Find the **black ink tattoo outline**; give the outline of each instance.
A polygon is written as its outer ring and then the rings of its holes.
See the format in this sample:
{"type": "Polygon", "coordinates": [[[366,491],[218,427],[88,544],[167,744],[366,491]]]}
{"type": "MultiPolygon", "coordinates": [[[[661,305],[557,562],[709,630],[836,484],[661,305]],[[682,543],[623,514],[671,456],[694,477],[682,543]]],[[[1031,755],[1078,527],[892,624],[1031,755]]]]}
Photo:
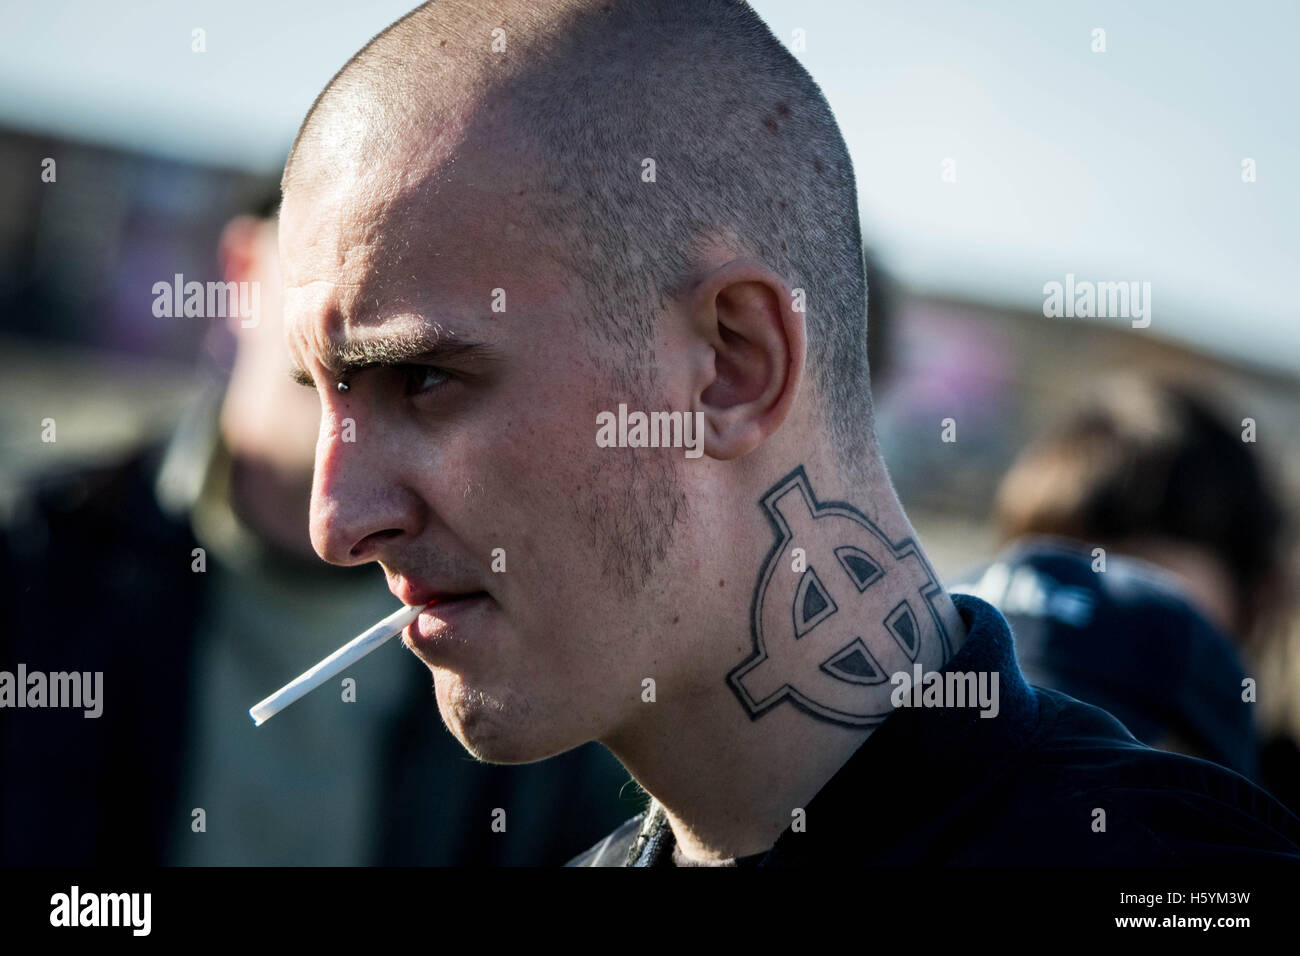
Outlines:
{"type": "MultiPolygon", "coordinates": [[[[887,549],[896,562],[914,556],[927,578],[919,593],[931,615],[940,640],[945,661],[952,655],[951,640],[934,601],[946,592],[912,537],[895,543],[864,514],[848,502],[817,500],[803,466],[799,465],[770,488],[759,501],[777,539],[765,557],[750,604],[751,654],[727,674],[727,682],[753,722],[787,699],[799,709],[817,719],[853,728],[878,725],[892,713],[892,709],[877,714],[859,715],[837,710],[810,698],[788,682],[760,703],[751,698],[740,679],[768,658],[762,631],[762,612],[764,595],[794,536],[774,503],[795,487],[803,494],[813,519],[832,514],[852,520],[864,528],[887,549]]],[[[820,669],[847,683],[880,684],[888,678],[860,639],[820,664],[820,669]],[[855,652],[864,652],[865,662],[878,673],[873,677],[849,675],[843,669],[827,670],[830,666],[855,652]]],[[[915,660],[919,650],[919,633],[914,629],[917,645],[910,649],[895,624],[903,616],[913,616],[909,603],[903,600],[886,615],[887,630],[911,660],[915,660]]],[[[862,555],[876,567],[860,591],[886,574],[871,555],[862,555]]],[[[834,550],[847,574],[858,584],[857,576],[844,560],[841,547],[834,550]]],[[[796,638],[800,636],[797,610],[794,623],[796,638]]]]}

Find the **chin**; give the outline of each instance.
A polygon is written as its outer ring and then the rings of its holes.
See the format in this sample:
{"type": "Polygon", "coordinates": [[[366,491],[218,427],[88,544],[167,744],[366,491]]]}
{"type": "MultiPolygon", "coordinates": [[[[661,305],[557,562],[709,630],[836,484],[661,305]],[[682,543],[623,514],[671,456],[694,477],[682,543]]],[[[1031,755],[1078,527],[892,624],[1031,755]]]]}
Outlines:
{"type": "Polygon", "coordinates": [[[498,693],[466,685],[458,675],[441,672],[435,675],[435,687],[439,709],[447,727],[467,751],[479,761],[496,764],[526,764],[547,758],[565,748],[548,747],[537,735],[542,730],[527,700],[511,693],[498,693]]]}

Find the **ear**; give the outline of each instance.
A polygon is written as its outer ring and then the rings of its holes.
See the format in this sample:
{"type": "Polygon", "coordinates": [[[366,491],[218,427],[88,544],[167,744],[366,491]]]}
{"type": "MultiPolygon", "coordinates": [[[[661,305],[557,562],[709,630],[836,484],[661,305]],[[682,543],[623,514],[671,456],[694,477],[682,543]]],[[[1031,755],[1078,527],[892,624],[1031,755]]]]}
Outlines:
{"type": "Polygon", "coordinates": [[[692,329],[713,351],[712,369],[697,392],[694,410],[704,413],[705,434],[704,449],[712,457],[723,461],[748,454],[779,428],[792,407],[802,379],[806,348],[805,315],[795,310],[792,293],[783,280],[768,267],[752,259],[734,260],[707,275],[690,296],[692,329]]]}
{"type": "MultiPolygon", "coordinates": [[[[229,282],[255,281],[258,277],[256,273],[260,262],[261,250],[259,246],[261,239],[263,222],[252,215],[242,214],[231,219],[223,229],[218,246],[219,263],[223,280],[229,282]]],[[[232,330],[237,332],[240,326],[239,316],[228,317],[227,323],[232,330]]]]}

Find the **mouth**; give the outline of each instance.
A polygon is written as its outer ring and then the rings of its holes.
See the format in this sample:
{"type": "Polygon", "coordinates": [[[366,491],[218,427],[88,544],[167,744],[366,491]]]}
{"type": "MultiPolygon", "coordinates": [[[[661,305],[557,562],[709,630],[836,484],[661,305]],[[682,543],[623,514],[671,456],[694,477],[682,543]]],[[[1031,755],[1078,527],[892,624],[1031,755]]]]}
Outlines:
{"type": "Polygon", "coordinates": [[[412,651],[432,650],[452,644],[465,642],[465,624],[470,617],[483,612],[493,600],[486,591],[459,593],[442,595],[431,602],[405,630],[403,641],[412,651]]]}

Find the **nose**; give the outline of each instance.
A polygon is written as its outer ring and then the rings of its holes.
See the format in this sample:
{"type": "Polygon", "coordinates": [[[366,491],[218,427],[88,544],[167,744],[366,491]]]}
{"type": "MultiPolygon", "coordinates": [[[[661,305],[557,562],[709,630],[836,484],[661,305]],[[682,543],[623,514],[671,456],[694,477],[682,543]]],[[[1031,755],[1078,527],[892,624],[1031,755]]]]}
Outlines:
{"type": "Polygon", "coordinates": [[[378,420],[361,420],[347,401],[323,406],[316,452],[310,511],[310,535],[314,549],[327,563],[348,566],[379,560],[388,552],[418,534],[421,510],[417,494],[403,482],[399,449],[378,420]]]}

